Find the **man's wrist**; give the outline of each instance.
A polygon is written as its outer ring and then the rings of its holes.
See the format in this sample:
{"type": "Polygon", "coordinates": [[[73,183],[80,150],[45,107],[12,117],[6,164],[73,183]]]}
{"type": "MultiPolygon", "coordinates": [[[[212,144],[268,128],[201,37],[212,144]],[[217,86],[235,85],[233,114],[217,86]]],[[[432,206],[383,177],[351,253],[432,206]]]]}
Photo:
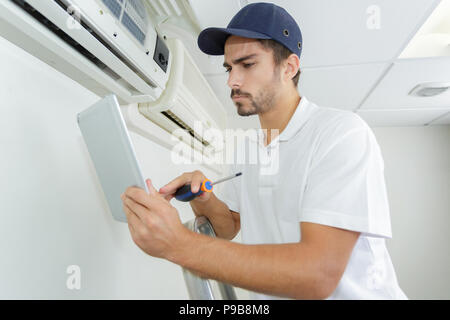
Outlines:
{"type": "Polygon", "coordinates": [[[188,259],[190,255],[190,248],[192,248],[191,243],[195,241],[195,237],[196,233],[193,231],[183,226],[182,232],[179,235],[173,249],[170,254],[166,258],[167,260],[184,267],[186,263],[186,259],[188,259]]]}
{"type": "Polygon", "coordinates": [[[190,201],[197,205],[198,205],[202,206],[210,203],[214,194],[212,191],[207,200],[203,199],[202,196],[199,196],[190,201]]]}
{"type": "Polygon", "coordinates": [[[213,195],[212,193],[208,200],[204,201],[198,199],[198,197],[190,201],[191,207],[196,217],[202,216],[206,216],[207,218],[207,212],[209,212],[210,211],[206,209],[210,204],[212,200],[213,195]]]}

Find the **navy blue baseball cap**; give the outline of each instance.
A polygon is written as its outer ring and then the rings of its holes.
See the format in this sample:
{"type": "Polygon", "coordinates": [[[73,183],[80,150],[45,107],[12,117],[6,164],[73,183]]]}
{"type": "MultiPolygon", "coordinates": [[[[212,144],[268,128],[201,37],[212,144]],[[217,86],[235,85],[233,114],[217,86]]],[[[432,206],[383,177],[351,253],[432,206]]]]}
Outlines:
{"type": "Polygon", "coordinates": [[[242,8],[232,19],[226,28],[208,28],[202,31],[198,37],[198,47],[205,53],[211,55],[223,55],[225,42],[230,35],[234,35],[247,38],[258,39],[271,39],[280,43],[286,47],[300,58],[302,49],[302,36],[300,28],[292,16],[284,9],[274,4],[268,3],[253,3],[242,8]]]}

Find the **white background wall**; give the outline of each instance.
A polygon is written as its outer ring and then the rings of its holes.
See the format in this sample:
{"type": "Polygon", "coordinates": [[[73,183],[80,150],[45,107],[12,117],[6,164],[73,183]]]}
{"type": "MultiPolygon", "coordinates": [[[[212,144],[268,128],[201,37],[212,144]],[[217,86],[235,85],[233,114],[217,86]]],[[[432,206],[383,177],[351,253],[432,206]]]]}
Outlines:
{"type": "MultiPolygon", "coordinates": [[[[153,258],[140,251],[131,240],[126,224],[116,222],[110,216],[76,122],[76,114],[98,100],[99,98],[38,60],[0,38],[0,144],[1,148],[0,167],[0,253],[0,299],[129,299],[188,299],[180,267],[160,259],[153,258]],[[70,265],[81,266],[81,290],[68,290],[66,268],[70,265]]],[[[374,130],[383,152],[387,185],[390,201],[394,237],[388,244],[401,286],[410,298],[450,298],[450,127],[378,128],[374,130]]],[[[173,165],[167,150],[133,133],[132,137],[145,177],[151,177],[157,189],[182,172],[198,169],[198,167],[173,165]]],[[[174,202],[184,222],[193,218],[188,204],[174,202]]],[[[204,168],[199,168],[214,180],[215,174],[204,168]]],[[[245,291],[237,290],[240,297],[246,297],[245,291]]]]}
{"type": "Polygon", "coordinates": [[[393,238],[387,241],[388,246],[397,274],[400,285],[410,299],[450,299],[450,126],[427,127],[374,128],[374,132],[380,145],[385,163],[385,175],[388,195],[390,203],[393,238]]]}

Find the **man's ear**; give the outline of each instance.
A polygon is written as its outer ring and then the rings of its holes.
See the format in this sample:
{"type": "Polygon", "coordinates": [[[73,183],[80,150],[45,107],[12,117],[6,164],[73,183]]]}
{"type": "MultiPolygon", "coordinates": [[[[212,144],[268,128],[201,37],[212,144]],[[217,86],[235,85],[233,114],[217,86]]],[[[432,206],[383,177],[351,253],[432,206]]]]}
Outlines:
{"type": "Polygon", "coordinates": [[[284,77],[285,77],[285,81],[290,81],[294,78],[298,71],[300,66],[300,60],[298,56],[296,54],[292,53],[285,61],[285,65],[286,67],[284,77]]]}

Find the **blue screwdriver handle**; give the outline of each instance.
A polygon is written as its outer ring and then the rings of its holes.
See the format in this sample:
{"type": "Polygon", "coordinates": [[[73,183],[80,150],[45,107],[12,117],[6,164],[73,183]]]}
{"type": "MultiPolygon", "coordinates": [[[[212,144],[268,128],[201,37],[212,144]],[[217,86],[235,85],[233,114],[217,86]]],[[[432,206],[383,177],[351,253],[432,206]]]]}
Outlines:
{"type": "Polygon", "coordinates": [[[200,186],[198,192],[194,193],[192,193],[190,184],[182,186],[176,191],[175,196],[176,199],[183,202],[188,202],[205,192],[211,192],[213,188],[211,181],[209,179],[205,179],[200,186]]]}
{"type": "Polygon", "coordinates": [[[175,194],[175,198],[180,201],[187,202],[191,201],[192,200],[196,197],[202,194],[203,192],[204,191],[200,190],[196,193],[192,193],[191,189],[191,185],[189,184],[190,185],[185,185],[177,190],[175,194]]]}

